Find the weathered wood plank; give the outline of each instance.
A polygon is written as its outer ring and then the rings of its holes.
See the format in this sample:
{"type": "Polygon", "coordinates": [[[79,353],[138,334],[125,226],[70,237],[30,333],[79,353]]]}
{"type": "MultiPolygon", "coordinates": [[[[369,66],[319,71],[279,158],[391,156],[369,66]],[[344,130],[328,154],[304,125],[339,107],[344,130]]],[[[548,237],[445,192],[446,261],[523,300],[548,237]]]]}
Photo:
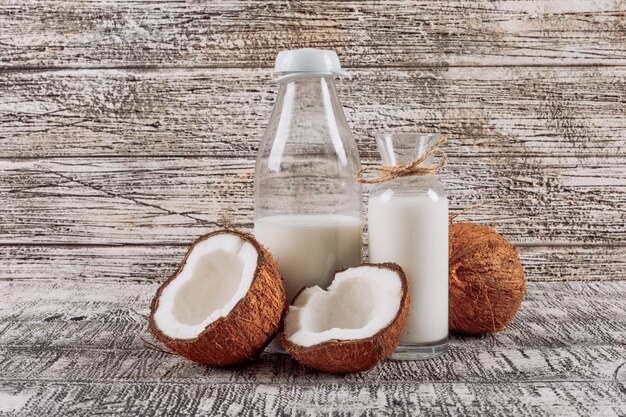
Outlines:
{"type": "MultiPolygon", "coordinates": [[[[115,70],[28,72],[2,74],[0,82],[0,157],[37,157],[105,155],[192,156],[253,157],[270,115],[277,87],[269,81],[269,70],[213,69],[191,70],[127,71],[115,70]]],[[[341,81],[340,95],[363,158],[378,158],[373,139],[376,133],[388,128],[416,131],[442,130],[451,134],[446,150],[453,156],[568,155],[624,155],[626,151],[626,67],[596,68],[561,68],[526,67],[522,68],[456,68],[368,70],[356,71],[353,81],[341,81]]]]}
{"type": "Polygon", "coordinates": [[[520,313],[507,331],[499,334],[495,346],[489,338],[453,338],[450,355],[424,362],[388,362],[368,373],[341,377],[305,370],[285,356],[267,355],[247,366],[224,369],[209,368],[144,348],[139,337],[147,334],[144,318],[149,299],[157,286],[132,283],[96,283],[47,280],[0,282],[0,328],[0,412],[55,415],[60,414],[108,413],[147,414],[170,412],[222,414],[328,411],[339,406],[347,412],[372,414],[417,411],[424,415],[439,415],[459,412],[466,415],[488,410],[511,414],[558,415],[622,415],[626,408],[623,398],[626,381],[625,365],[626,303],[621,295],[626,288],[626,281],[606,283],[531,283],[520,313]]]}
{"type": "MultiPolygon", "coordinates": [[[[71,159],[19,160],[0,160],[0,197],[3,202],[0,219],[0,243],[11,244],[59,243],[72,244],[187,244],[197,236],[219,226],[250,228],[253,220],[253,159],[173,158],[75,158],[71,159]]],[[[516,243],[544,245],[550,243],[623,245],[626,234],[626,175],[624,158],[516,157],[493,157],[453,158],[442,175],[452,202],[451,209],[457,211],[480,203],[484,206],[467,214],[466,218],[494,226],[516,243]]]]}
{"type": "MultiPolygon", "coordinates": [[[[266,354],[252,364],[228,369],[214,369],[192,363],[175,356],[159,353],[146,348],[133,350],[111,349],[92,349],[79,342],[75,348],[17,347],[0,347],[3,373],[0,382],[12,380],[50,382],[109,381],[133,383],[177,383],[193,380],[204,380],[208,383],[224,383],[248,380],[261,384],[270,384],[278,379],[281,384],[291,384],[302,381],[304,385],[337,381],[337,377],[305,369],[286,355],[266,354]]],[[[414,382],[453,383],[507,382],[512,383],[548,382],[611,381],[619,367],[624,364],[624,349],[618,346],[610,347],[582,346],[577,347],[517,348],[500,348],[484,350],[480,346],[460,347],[454,344],[446,357],[426,362],[401,363],[397,361],[389,361],[364,376],[357,375],[341,378],[347,383],[363,381],[378,381],[388,386],[409,380],[414,382]]],[[[92,331],[98,331],[100,327],[94,326],[92,331]]]]}
{"type": "MultiPolygon", "coordinates": [[[[173,273],[182,259],[187,249],[184,245],[174,246],[120,246],[116,247],[100,246],[0,246],[0,280],[58,279],[96,282],[122,281],[153,282],[162,280],[173,273]]],[[[521,246],[518,250],[525,268],[527,281],[553,281],[574,280],[597,281],[626,279],[626,250],[623,246],[611,247],[593,246],[589,247],[567,246],[563,247],[521,246]]]]}
{"type": "MultiPolygon", "coordinates": [[[[104,283],[52,280],[31,280],[27,281],[0,281],[0,289],[4,295],[0,300],[0,347],[29,350],[34,354],[41,350],[75,351],[85,349],[94,349],[134,351],[144,349],[140,339],[147,336],[147,324],[145,319],[151,299],[157,288],[157,283],[109,282],[104,283]]],[[[626,302],[623,297],[626,281],[586,282],[529,282],[526,297],[516,318],[505,332],[498,333],[495,346],[490,338],[455,338],[453,346],[461,352],[509,352],[516,349],[541,350],[580,347],[595,347],[599,349],[626,348],[623,344],[626,336],[626,302]]],[[[488,372],[482,369],[471,372],[488,372]]],[[[423,372],[417,368],[414,372],[423,372]]]]}
{"type": "Polygon", "coordinates": [[[622,417],[626,411],[620,383],[603,381],[518,383],[488,382],[477,384],[457,383],[453,384],[404,381],[396,383],[391,387],[372,381],[368,386],[341,382],[316,386],[302,385],[299,380],[297,385],[261,384],[253,382],[230,382],[226,384],[199,384],[194,381],[172,384],[157,383],[45,382],[8,381],[0,383],[0,391],[5,402],[0,406],[0,410],[21,415],[41,415],[56,416],[98,414],[131,416],[138,415],[218,415],[231,416],[292,415],[303,416],[316,415],[365,416],[416,415],[431,417],[446,415],[482,415],[487,412],[494,412],[500,415],[518,415],[578,417],[585,416],[622,417]]]}
{"type": "Polygon", "coordinates": [[[133,66],[160,65],[225,67],[271,66],[278,50],[305,46],[337,49],[346,66],[487,65],[569,64],[626,64],[626,51],[623,43],[626,12],[621,1],[478,1],[469,3],[461,1],[398,1],[346,3],[341,1],[325,1],[323,9],[314,1],[285,2],[274,0],[261,3],[229,1],[194,3],[173,1],[111,2],[90,1],[70,2],[38,0],[26,2],[3,2],[0,6],[0,66],[6,68],[133,66]]]}
{"type": "Polygon", "coordinates": [[[527,279],[531,281],[576,280],[602,281],[607,280],[626,280],[626,247],[622,246],[610,247],[574,247],[570,246],[562,247],[536,247],[517,247],[523,263],[527,279]]]}

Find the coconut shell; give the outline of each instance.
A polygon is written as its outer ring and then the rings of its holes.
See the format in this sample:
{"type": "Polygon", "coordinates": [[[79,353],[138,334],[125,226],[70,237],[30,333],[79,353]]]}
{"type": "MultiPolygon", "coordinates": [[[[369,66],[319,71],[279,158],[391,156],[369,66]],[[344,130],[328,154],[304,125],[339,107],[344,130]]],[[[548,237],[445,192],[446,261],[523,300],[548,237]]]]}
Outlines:
{"type": "Polygon", "coordinates": [[[470,223],[454,223],[449,226],[449,327],[450,332],[471,335],[477,335],[501,331],[512,321],[520,306],[525,293],[525,279],[523,266],[516,250],[504,237],[488,227],[470,223]]]}
{"type": "Polygon", "coordinates": [[[200,237],[191,246],[177,271],[164,283],[159,287],[151,305],[151,313],[149,317],[149,329],[158,340],[175,353],[196,362],[212,366],[225,366],[239,363],[253,359],[267,346],[279,329],[286,306],[286,296],[281,276],[277,266],[271,255],[253,236],[232,230],[221,230],[200,237]],[[227,316],[219,319],[210,324],[195,339],[175,339],[163,334],[155,323],[154,316],[162,290],[173,281],[183,269],[190,254],[197,244],[216,235],[225,233],[236,235],[254,246],[258,254],[256,271],[247,294],[236,304],[227,316]]]}
{"type": "Polygon", "coordinates": [[[353,340],[332,340],[308,347],[297,345],[287,340],[284,324],[280,334],[280,340],[282,345],[293,358],[301,364],[317,370],[331,373],[342,374],[367,371],[375,367],[394,353],[399,343],[408,315],[410,304],[410,294],[407,279],[401,267],[392,263],[382,264],[363,264],[359,266],[371,266],[393,270],[399,274],[402,286],[402,294],[399,311],[391,323],[369,338],[353,340]]]}

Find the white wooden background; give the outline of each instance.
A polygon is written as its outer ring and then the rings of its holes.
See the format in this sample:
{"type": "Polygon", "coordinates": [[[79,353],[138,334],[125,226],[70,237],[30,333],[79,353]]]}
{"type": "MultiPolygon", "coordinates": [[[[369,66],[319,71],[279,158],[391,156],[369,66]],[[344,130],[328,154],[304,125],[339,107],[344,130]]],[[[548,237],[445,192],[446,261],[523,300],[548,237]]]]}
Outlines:
{"type": "Polygon", "coordinates": [[[449,415],[453,414],[626,415],[626,205],[626,4],[623,0],[489,1],[407,1],[357,2],[335,1],[24,1],[0,0],[0,413],[20,415],[199,413],[218,414],[328,413],[449,415]],[[247,230],[251,229],[253,160],[277,91],[268,74],[278,50],[306,46],[335,49],[354,79],[338,81],[339,93],[365,164],[378,161],[372,136],[385,128],[448,132],[450,162],[443,174],[455,210],[483,203],[464,218],[493,226],[517,245],[529,279],[528,296],[515,323],[492,344],[490,339],[455,338],[450,356],[424,363],[388,363],[366,375],[337,377],[305,371],[286,358],[266,356],[252,366],[225,370],[208,369],[145,349],[140,338],[148,335],[143,317],[155,287],[171,273],[194,237],[225,224],[247,230]]]}

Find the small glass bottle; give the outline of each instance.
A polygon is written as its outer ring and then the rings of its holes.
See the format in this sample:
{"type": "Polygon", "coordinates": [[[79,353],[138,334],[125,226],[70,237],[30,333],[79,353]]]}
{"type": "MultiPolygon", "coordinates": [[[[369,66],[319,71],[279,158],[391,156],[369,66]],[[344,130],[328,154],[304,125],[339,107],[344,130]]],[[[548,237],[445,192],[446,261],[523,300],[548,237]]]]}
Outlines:
{"type": "Polygon", "coordinates": [[[357,265],[361,262],[362,232],[362,188],[355,178],[360,165],[357,147],[349,128],[335,89],[334,76],[347,76],[346,72],[342,70],[336,52],[311,49],[280,52],[276,60],[274,79],[279,85],[278,97],[258,152],[255,175],[255,216],[254,233],[261,243],[267,247],[277,261],[285,283],[288,303],[304,287],[318,285],[324,288],[329,284],[336,270],[357,265]]]}
{"type": "MultiPolygon", "coordinates": [[[[394,262],[402,267],[407,277],[412,299],[407,323],[398,348],[392,358],[409,360],[430,358],[446,352],[448,347],[448,203],[445,191],[435,174],[424,176],[408,176],[392,179],[376,185],[371,189],[368,207],[369,251],[370,262],[394,262]]],[[[383,134],[377,137],[377,143],[384,165],[408,164],[423,156],[428,149],[442,137],[438,134],[422,134],[400,133],[396,134],[383,134]]],[[[421,166],[429,166],[432,162],[429,157],[421,166]]]]}

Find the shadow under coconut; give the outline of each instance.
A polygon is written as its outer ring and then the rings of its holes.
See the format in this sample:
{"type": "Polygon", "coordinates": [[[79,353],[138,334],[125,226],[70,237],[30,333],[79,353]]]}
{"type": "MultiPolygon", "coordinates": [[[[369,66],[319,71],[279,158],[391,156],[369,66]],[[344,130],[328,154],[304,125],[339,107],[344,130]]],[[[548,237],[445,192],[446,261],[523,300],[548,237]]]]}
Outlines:
{"type": "Polygon", "coordinates": [[[181,357],[181,360],[186,362],[192,367],[203,370],[200,374],[210,374],[218,379],[221,375],[224,379],[233,380],[243,383],[247,382],[262,383],[276,383],[278,380],[282,384],[299,381],[300,378],[305,377],[310,381],[312,377],[315,380],[341,379],[345,375],[337,375],[326,373],[309,368],[300,364],[288,354],[272,353],[263,353],[257,358],[253,359],[237,364],[221,367],[213,367],[188,361],[181,357]]]}
{"type": "MultiPolygon", "coordinates": [[[[221,367],[213,367],[188,361],[183,357],[179,358],[200,373],[195,376],[210,376],[219,380],[221,376],[229,380],[235,380],[242,383],[248,382],[272,384],[279,382],[283,384],[295,383],[299,384],[306,383],[332,382],[341,381],[375,381],[381,379],[381,366],[364,372],[348,374],[334,374],[316,370],[305,366],[299,363],[288,354],[274,353],[263,353],[257,358],[238,364],[221,367]]],[[[190,370],[190,374],[194,372],[190,370]]]]}

